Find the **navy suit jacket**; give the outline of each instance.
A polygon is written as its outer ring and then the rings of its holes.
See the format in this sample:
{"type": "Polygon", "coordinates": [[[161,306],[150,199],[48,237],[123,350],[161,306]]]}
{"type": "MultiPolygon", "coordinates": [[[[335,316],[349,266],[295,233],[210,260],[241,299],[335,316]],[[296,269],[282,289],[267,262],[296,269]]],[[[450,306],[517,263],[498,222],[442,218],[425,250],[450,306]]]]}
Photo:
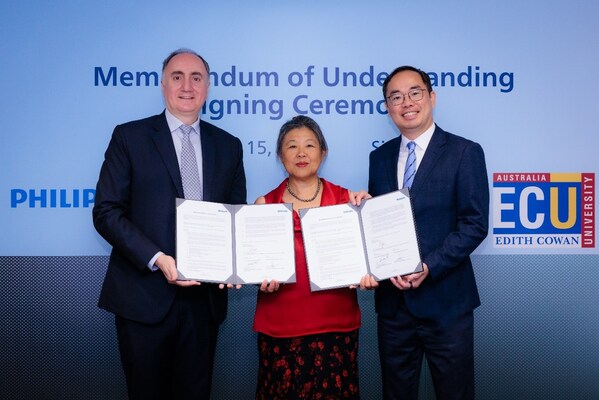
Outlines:
{"type": "MultiPolygon", "coordinates": [[[[479,144],[444,131],[437,126],[417,170],[410,192],[422,260],[429,268],[430,274],[416,290],[399,291],[390,281],[383,281],[375,293],[375,306],[378,314],[390,317],[395,315],[402,301],[413,315],[420,318],[441,319],[445,316],[457,315],[471,310],[480,305],[480,301],[472,266],[470,255],[488,234],[489,192],[487,174],[483,150],[479,144]]],[[[387,142],[370,153],[369,184],[369,193],[375,196],[398,190],[397,167],[401,136],[387,142]]]]}
{"type": "MultiPolygon", "coordinates": [[[[184,198],[178,160],[164,112],[159,115],[119,125],[115,128],[101,169],[96,191],[93,219],[96,230],[113,246],[98,306],[120,316],[143,323],[155,323],[163,319],[171,307],[176,291],[176,286],[169,284],[160,270],[153,272],[146,265],[158,251],[176,257],[176,213],[175,198],[184,198]]],[[[200,121],[203,171],[203,200],[231,204],[244,204],[246,200],[246,182],[242,156],[242,146],[239,139],[205,121],[200,121]]],[[[226,316],[227,302],[227,290],[221,290],[215,285],[205,283],[199,286],[181,289],[194,291],[208,296],[214,320],[221,323],[226,316]]]]}

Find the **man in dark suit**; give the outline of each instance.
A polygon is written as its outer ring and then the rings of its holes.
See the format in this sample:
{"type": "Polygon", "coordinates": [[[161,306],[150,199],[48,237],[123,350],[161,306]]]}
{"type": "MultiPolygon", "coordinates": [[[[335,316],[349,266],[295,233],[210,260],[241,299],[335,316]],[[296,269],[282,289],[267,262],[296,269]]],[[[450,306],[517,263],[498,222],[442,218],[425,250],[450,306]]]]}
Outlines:
{"type": "Polygon", "coordinates": [[[433,122],[433,112],[436,96],[429,77],[425,72],[410,66],[396,68],[382,84],[387,111],[400,132],[400,137],[390,140],[370,154],[369,181],[369,193],[374,196],[409,187],[423,263],[423,271],[381,282],[375,294],[375,305],[378,317],[378,337],[385,399],[417,399],[419,378],[423,357],[427,358],[438,400],[455,399],[474,399],[473,324],[473,311],[480,303],[470,256],[487,235],[488,225],[489,193],[484,153],[479,144],[444,131],[433,122]],[[408,148],[414,148],[414,157],[410,156],[408,148]]]}
{"type": "Polygon", "coordinates": [[[219,324],[224,320],[227,308],[227,291],[212,284],[177,280],[175,253],[176,198],[191,198],[182,179],[181,156],[187,135],[191,143],[187,154],[193,153],[196,180],[201,200],[240,205],[246,202],[246,182],[242,158],[242,145],[238,138],[198,118],[207,97],[209,85],[209,66],[201,56],[191,50],[181,49],[170,54],[163,63],[161,86],[167,109],[162,113],[148,118],[119,125],[114,130],[98,180],[93,218],[96,229],[113,247],[98,306],[114,313],[121,360],[130,399],[209,399],[214,355],[219,324]]]}

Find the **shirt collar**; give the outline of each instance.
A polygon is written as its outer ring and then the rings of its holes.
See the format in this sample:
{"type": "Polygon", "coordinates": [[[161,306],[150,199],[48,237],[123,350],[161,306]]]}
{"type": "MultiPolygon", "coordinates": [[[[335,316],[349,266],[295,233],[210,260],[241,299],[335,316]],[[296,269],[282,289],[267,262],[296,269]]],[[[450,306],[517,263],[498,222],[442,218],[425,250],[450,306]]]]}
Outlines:
{"type": "Polygon", "coordinates": [[[432,138],[436,126],[434,122],[432,125],[414,140],[410,140],[402,135],[401,145],[402,149],[407,150],[407,142],[414,141],[418,147],[425,151],[432,138]]]}
{"type": "MultiPolygon", "coordinates": [[[[184,124],[184,123],[177,118],[167,109],[165,109],[165,114],[167,121],[168,126],[171,133],[179,129],[180,126],[184,124]]],[[[199,134],[200,131],[199,126],[199,120],[200,122],[199,116],[198,118],[191,126],[194,128],[195,132],[199,134]]]]}

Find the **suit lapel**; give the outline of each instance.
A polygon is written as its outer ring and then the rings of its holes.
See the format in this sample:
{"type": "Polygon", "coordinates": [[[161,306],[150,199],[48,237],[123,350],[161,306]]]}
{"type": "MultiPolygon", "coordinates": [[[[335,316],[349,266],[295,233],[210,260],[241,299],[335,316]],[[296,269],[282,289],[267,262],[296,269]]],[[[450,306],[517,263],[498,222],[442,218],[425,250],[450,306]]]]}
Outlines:
{"type": "Polygon", "coordinates": [[[388,175],[387,177],[388,181],[392,183],[393,190],[397,190],[399,189],[397,176],[398,172],[398,166],[399,152],[401,141],[401,135],[397,139],[392,142],[393,146],[389,150],[393,156],[384,158],[385,162],[386,162],[385,169],[388,175]]]}
{"type": "Polygon", "coordinates": [[[153,126],[154,132],[152,138],[160,155],[177,190],[178,195],[180,198],[184,198],[182,183],[179,167],[179,165],[170,130],[168,126],[164,112],[156,117],[153,126]]]}
{"type": "Polygon", "coordinates": [[[207,201],[211,201],[212,195],[212,189],[214,184],[213,180],[215,175],[213,172],[215,169],[215,156],[216,152],[213,133],[209,125],[200,120],[200,131],[202,154],[202,167],[203,175],[202,179],[203,199],[207,201]]]}
{"type": "Polygon", "coordinates": [[[410,196],[413,198],[417,196],[420,187],[428,180],[428,176],[433,172],[435,164],[443,152],[443,148],[446,142],[446,136],[444,131],[437,126],[434,132],[421,162],[418,168],[411,188],[410,189],[410,196]]]}

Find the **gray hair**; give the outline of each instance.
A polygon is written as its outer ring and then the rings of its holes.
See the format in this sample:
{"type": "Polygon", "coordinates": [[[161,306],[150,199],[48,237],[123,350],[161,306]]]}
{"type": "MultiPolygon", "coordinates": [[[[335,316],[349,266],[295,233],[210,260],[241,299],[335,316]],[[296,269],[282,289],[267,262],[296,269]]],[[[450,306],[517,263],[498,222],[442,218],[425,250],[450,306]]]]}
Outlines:
{"type": "Polygon", "coordinates": [[[292,130],[304,127],[310,129],[315,135],[320,146],[321,152],[325,153],[328,151],[328,147],[321,129],[317,123],[310,117],[302,115],[298,115],[283,124],[280,130],[277,141],[276,154],[281,157],[283,141],[287,133],[292,130]]]}

